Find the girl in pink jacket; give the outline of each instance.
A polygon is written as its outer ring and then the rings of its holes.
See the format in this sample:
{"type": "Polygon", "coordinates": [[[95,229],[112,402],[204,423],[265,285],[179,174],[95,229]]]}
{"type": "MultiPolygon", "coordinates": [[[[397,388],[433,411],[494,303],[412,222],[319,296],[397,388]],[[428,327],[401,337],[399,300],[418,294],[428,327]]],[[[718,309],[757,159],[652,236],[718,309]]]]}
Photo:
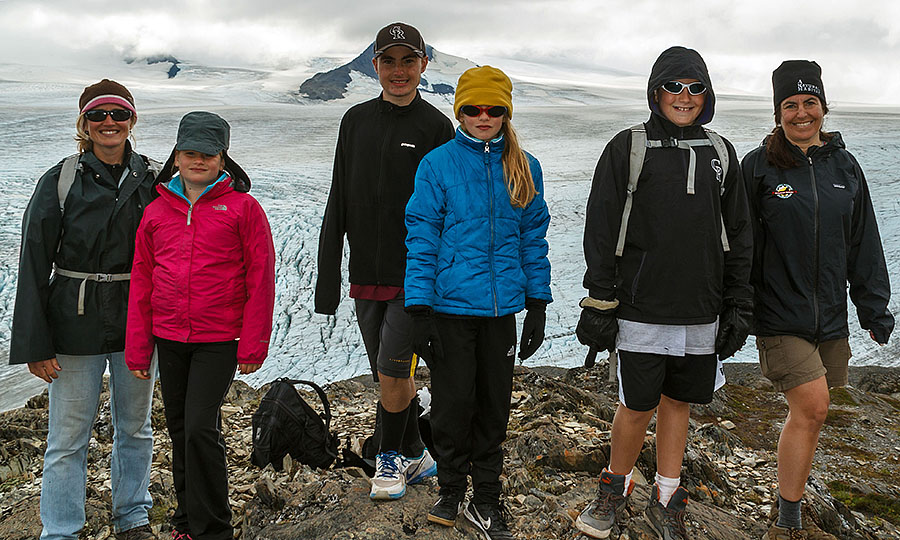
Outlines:
{"type": "Polygon", "coordinates": [[[148,378],[154,346],[158,349],[159,373],[167,424],[173,447],[172,468],[177,499],[173,539],[232,539],[224,440],[220,430],[220,408],[237,369],[244,375],[258,370],[267,355],[274,305],[274,248],[268,221],[259,203],[249,194],[250,180],[244,171],[227,155],[231,127],[224,119],[210,112],[191,112],[184,116],[179,125],[176,146],[157,179],[159,197],[146,207],[137,235],[130,287],[125,352],[127,366],[138,378],[148,378]]]}

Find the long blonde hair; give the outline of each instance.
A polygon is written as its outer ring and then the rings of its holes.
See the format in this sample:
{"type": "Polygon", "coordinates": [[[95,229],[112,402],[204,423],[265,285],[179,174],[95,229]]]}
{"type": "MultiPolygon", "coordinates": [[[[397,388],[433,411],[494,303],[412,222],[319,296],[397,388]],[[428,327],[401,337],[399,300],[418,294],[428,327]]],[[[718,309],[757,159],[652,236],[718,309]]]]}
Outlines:
{"type": "Polygon", "coordinates": [[[504,134],[505,144],[501,159],[511,204],[515,207],[524,208],[533,200],[537,193],[526,153],[521,147],[516,133],[508,117],[504,116],[501,132],[504,134]]]}
{"type": "MultiPolygon", "coordinates": [[[[93,141],[91,140],[86,128],[87,120],[85,116],[86,111],[79,114],[76,120],[76,134],[74,138],[77,143],[79,153],[91,152],[93,148],[93,141]]],[[[132,140],[132,147],[136,146],[133,129],[137,121],[137,115],[133,114],[130,121],[128,138],[132,140]]]]}

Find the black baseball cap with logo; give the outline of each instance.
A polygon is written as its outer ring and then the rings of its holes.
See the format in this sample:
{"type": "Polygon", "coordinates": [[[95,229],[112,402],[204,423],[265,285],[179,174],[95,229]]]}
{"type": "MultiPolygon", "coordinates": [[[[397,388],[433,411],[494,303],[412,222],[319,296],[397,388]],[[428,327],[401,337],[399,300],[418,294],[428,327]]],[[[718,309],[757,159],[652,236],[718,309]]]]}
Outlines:
{"type": "Polygon", "coordinates": [[[419,31],[412,26],[401,22],[396,22],[386,26],[379,31],[376,37],[374,45],[374,55],[377,59],[386,49],[396,45],[401,45],[411,49],[414,53],[420,57],[425,57],[425,43],[419,31]]]}

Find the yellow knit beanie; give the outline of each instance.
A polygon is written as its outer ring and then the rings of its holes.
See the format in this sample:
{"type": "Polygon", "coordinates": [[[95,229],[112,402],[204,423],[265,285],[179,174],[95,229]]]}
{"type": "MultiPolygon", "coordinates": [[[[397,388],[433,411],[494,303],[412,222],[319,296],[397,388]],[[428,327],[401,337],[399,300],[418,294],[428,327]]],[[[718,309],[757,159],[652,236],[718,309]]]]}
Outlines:
{"type": "Polygon", "coordinates": [[[462,74],[458,81],[455,94],[454,115],[458,119],[460,108],[465,105],[471,105],[494,106],[499,105],[506,106],[510,119],[512,115],[512,84],[509,78],[499,69],[487,65],[469,69],[462,74]]]}

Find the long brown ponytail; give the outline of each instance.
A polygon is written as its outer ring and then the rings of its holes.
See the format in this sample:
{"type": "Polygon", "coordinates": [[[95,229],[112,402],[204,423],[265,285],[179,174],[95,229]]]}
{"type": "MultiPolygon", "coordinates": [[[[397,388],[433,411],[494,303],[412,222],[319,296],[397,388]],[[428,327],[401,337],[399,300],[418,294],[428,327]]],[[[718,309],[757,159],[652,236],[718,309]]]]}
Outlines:
{"type": "Polygon", "coordinates": [[[504,117],[501,130],[505,139],[505,145],[502,155],[502,163],[506,182],[511,204],[515,207],[524,208],[531,202],[537,193],[526,154],[521,147],[516,133],[508,117],[504,117]]]}

